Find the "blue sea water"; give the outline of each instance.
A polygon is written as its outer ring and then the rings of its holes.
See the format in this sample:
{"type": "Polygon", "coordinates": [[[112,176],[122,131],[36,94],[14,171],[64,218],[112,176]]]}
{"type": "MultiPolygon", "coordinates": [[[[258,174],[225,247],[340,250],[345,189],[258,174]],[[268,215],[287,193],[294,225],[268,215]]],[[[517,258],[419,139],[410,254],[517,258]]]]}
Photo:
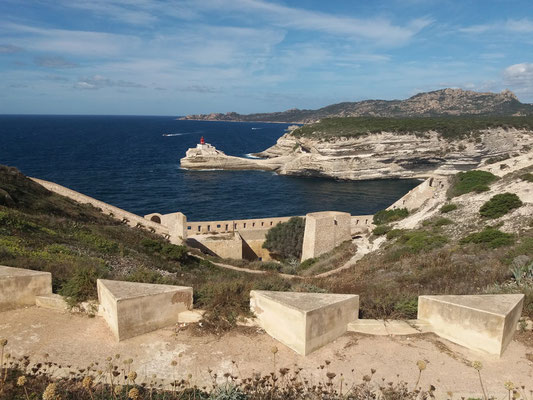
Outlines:
{"type": "Polygon", "coordinates": [[[413,180],[382,180],[350,182],[319,178],[279,176],[271,172],[253,171],[191,171],[180,169],[179,159],[204,136],[207,142],[230,155],[241,156],[263,150],[274,144],[287,128],[287,124],[213,122],[209,121],[184,121],[169,117],[133,116],[13,116],[0,116],[0,164],[15,166],[27,175],[49,180],[140,215],[156,212],[165,213],[181,211],[192,221],[303,215],[309,212],[328,210],[346,211],[356,215],[373,213],[388,206],[420,182],[413,180]]]}

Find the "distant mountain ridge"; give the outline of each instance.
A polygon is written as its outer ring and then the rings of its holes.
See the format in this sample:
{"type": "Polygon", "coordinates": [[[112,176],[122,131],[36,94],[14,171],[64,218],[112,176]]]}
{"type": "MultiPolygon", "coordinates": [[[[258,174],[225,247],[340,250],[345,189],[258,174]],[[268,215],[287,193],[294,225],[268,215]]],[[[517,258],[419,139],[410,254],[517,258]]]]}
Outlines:
{"type": "Polygon", "coordinates": [[[521,103],[512,91],[505,90],[500,93],[480,92],[449,88],[434,91],[419,93],[405,100],[367,100],[356,102],[344,102],[331,105],[315,110],[290,109],[282,112],[247,114],[240,114],[233,112],[190,115],[179,119],[192,120],[262,122],[307,123],[314,122],[324,118],[335,117],[426,117],[472,115],[512,116],[527,115],[533,115],[533,104],[521,103]]]}

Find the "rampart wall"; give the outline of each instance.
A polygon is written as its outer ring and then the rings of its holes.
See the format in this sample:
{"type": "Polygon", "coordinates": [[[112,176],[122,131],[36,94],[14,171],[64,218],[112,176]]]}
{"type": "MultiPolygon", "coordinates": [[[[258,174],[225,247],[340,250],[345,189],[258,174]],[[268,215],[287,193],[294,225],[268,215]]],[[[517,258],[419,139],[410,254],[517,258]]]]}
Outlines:
{"type": "Polygon", "coordinates": [[[31,178],[32,180],[53,192],[69,198],[83,204],[90,204],[97,208],[101,209],[103,213],[113,216],[115,218],[125,222],[129,225],[134,227],[140,225],[153,230],[157,233],[167,236],[169,235],[169,231],[167,227],[158,223],[151,221],[132,213],[80,193],[55,183],[35,178],[31,178]]]}

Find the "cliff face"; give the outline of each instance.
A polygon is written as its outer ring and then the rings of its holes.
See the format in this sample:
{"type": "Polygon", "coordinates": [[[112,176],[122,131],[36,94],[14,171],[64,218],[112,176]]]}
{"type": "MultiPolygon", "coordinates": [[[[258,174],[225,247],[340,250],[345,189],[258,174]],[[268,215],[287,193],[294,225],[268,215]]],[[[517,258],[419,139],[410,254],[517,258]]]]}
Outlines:
{"type": "Polygon", "coordinates": [[[306,110],[292,109],[282,112],[251,114],[245,115],[232,112],[224,114],[220,113],[189,115],[181,119],[227,121],[305,123],[313,122],[320,119],[332,117],[364,116],[371,117],[419,117],[442,116],[473,115],[509,116],[518,115],[533,115],[533,105],[521,103],[513,93],[507,90],[497,93],[484,92],[484,93],[449,88],[430,92],[420,93],[405,100],[368,100],[357,102],[345,102],[331,105],[315,110],[306,110]]]}
{"type": "Polygon", "coordinates": [[[283,175],[320,176],[338,179],[355,180],[398,178],[422,178],[434,173],[449,174],[464,170],[473,169],[494,158],[504,158],[530,152],[533,147],[533,130],[495,128],[482,131],[478,135],[452,140],[443,138],[441,134],[431,131],[421,134],[384,132],[349,138],[332,138],[326,140],[309,137],[297,137],[289,133],[282,136],[274,146],[256,155],[263,159],[250,159],[228,156],[221,152],[188,152],[187,156],[181,160],[181,167],[195,169],[252,169],[271,170],[283,175]]]}
{"type": "Polygon", "coordinates": [[[289,133],[282,136],[274,146],[257,155],[275,160],[281,157],[286,160],[276,171],[281,174],[294,175],[325,176],[334,178],[354,180],[392,178],[414,178],[426,176],[432,173],[447,174],[478,167],[481,163],[495,157],[505,157],[530,151],[533,141],[533,131],[497,128],[482,132],[475,138],[471,137],[453,141],[444,139],[437,133],[431,131],[421,135],[385,132],[353,138],[339,138],[326,141],[307,137],[295,137],[289,133]]]}

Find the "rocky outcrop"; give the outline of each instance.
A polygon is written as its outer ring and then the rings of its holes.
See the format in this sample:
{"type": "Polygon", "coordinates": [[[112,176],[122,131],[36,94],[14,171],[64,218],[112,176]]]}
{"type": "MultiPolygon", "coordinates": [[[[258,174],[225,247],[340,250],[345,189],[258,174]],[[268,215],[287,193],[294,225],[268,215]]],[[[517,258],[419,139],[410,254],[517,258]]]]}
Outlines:
{"type": "Polygon", "coordinates": [[[285,160],[281,157],[273,159],[264,160],[250,159],[231,156],[226,155],[225,153],[206,143],[207,144],[198,144],[196,148],[191,148],[186,152],[186,156],[180,160],[181,167],[187,169],[213,169],[236,170],[277,170],[285,160]]]}
{"type": "Polygon", "coordinates": [[[372,117],[424,117],[468,115],[485,115],[500,116],[529,115],[533,114],[533,105],[521,103],[511,91],[505,90],[500,93],[483,92],[483,93],[451,88],[417,94],[405,100],[368,100],[357,102],[345,102],[331,105],[315,110],[309,110],[291,109],[283,112],[251,114],[245,115],[233,112],[193,115],[189,115],[180,119],[200,120],[229,121],[303,123],[307,123],[330,117],[359,117],[363,116],[372,117]]]}
{"type": "Polygon", "coordinates": [[[357,180],[403,178],[420,178],[435,174],[450,174],[474,168],[495,157],[507,157],[527,152],[533,147],[533,132],[524,130],[497,128],[484,131],[473,137],[451,140],[445,139],[437,132],[429,132],[414,134],[387,132],[366,135],[353,138],[336,138],[327,140],[305,137],[296,137],[288,133],[282,136],[274,146],[256,155],[263,159],[250,159],[228,156],[221,152],[210,154],[188,153],[181,165],[186,168],[207,169],[211,168],[230,169],[257,169],[272,170],[284,175],[315,176],[328,177],[336,179],[357,180]]]}

